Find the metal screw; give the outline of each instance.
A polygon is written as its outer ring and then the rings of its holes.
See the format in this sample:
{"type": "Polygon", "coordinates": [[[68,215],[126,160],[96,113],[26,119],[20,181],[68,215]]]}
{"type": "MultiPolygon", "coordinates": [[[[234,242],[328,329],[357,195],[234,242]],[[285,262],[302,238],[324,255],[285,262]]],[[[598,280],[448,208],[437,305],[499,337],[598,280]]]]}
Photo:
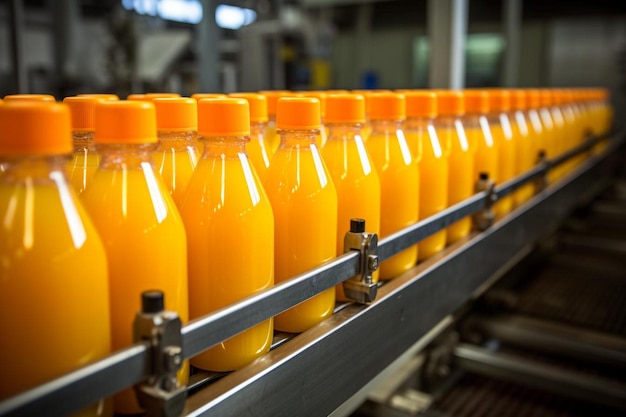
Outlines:
{"type": "Polygon", "coordinates": [[[368,258],[368,267],[370,271],[374,271],[377,270],[379,265],[378,260],[378,256],[374,255],[369,255],[368,258]]]}

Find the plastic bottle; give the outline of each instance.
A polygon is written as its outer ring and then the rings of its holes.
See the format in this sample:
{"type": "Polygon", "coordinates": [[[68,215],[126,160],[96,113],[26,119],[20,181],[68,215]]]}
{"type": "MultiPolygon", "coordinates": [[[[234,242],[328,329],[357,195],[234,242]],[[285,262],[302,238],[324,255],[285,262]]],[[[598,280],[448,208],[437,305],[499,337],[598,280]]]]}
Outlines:
{"type": "MultiPolygon", "coordinates": [[[[567,128],[561,107],[562,97],[555,89],[550,89],[545,93],[551,95],[551,105],[549,109],[554,125],[554,129],[552,139],[552,157],[558,157],[564,152],[566,139],[568,133],[567,128]]],[[[550,171],[548,175],[551,183],[558,180],[563,176],[564,164],[561,164],[550,171]]]]}
{"type": "MultiPolygon", "coordinates": [[[[116,350],[132,345],[132,323],[136,312],[140,310],[140,295],[144,290],[159,289],[165,293],[166,309],[177,312],[184,323],[188,317],[187,265],[187,252],[184,226],[174,203],[165,185],[154,167],[153,154],[157,144],[155,109],[153,103],[142,101],[101,101],[96,104],[94,141],[101,156],[101,161],[89,187],[81,196],[90,215],[105,244],[108,259],[111,308],[112,348],[116,350]]],[[[114,396],[114,411],[123,414],[133,414],[141,411],[131,388],[114,396]]],[[[179,381],[186,383],[188,368],[184,367],[179,374],[179,381]]]]}
{"type": "Polygon", "coordinates": [[[260,179],[263,180],[266,172],[269,167],[271,159],[273,155],[266,138],[266,133],[268,117],[267,110],[267,100],[265,96],[255,93],[237,93],[228,95],[234,98],[242,98],[248,101],[250,109],[250,140],[246,146],[246,151],[260,179]]]}
{"type": "MultiPolygon", "coordinates": [[[[367,232],[380,233],[380,182],[372,160],[365,147],[364,142],[360,134],[361,127],[365,120],[364,96],[352,94],[327,95],[326,102],[326,120],[329,131],[329,136],[326,145],[322,150],[322,155],[337,191],[338,201],[337,256],[344,252],[344,238],[346,233],[350,228],[350,219],[355,218],[365,219],[367,232]]],[[[339,300],[346,300],[341,283],[336,288],[336,295],[339,300]]],[[[379,271],[374,271],[373,280],[377,283],[379,271]]]]}
{"type": "Polygon", "coordinates": [[[359,94],[363,96],[365,100],[365,122],[362,127],[361,131],[361,135],[366,143],[370,135],[372,129],[369,115],[370,111],[369,101],[370,97],[374,94],[383,93],[388,93],[392,91],[388,90],[382,89],[373,90],[369,90],[358,89],[350,91],[355,94],[359,94]]]}
{"type": "MultiPolygon", "coordinates": [[[[449,153],[448,202],[449,206],[460,202],[473,195],[475,183],[474,174],[474,156],[475,150],[474,145],[470,143],[466,135],[462,120],[465,113],[465,108],[463,94],[458,91],[450,91],[438,90],[436,92],[438,103],[438,117],[436,121],[436,128],[440,139],[445,145],[449,153]]],[[[463,238],[469,234],[472,226],[471,216],[467,216],[446,228],[447,243],[451,244],[463,238]]]]}
{"type": "Polygon", "coordinates": [[[55,102],[55,97],[51,95],[43,94],[16,94],[12,95],[7,95],[3,98],[5,102],[16,101],[30,101],[51,102],[51,103],[55,102]]]}
{"type": "Polygon", "coordinates": [[[153,100],[156,112],[157,133],[159,142],[158,147],[154,154],[155,166],[166,186],[175,203],[179,207],[199,158],[199,154],[196,145],[196,134],[198,122],[197,103],[193,98],[157,98],[153,100]]]}
{"type": "MultiPolygon", "coordinates": [[[[513,178],[516,172],[515,155],[516,148],[511,123],[508,114],[510,112],[511,104],[510,92],[502,89],[492,89],[487,90],[490,105],[489,122],[490,129],[498,152],[498,180],[500,184],[513,178]]],[[[513,197],[510,195],[499,200],[494,206],[494,213],[498,219],[511,211],[513,207],[513,197]]]]}
{"type": "Polygon", "coordinates": [[[322,149],[325,145],[327,141],[328,135],[328,128],[325,124],[326,102],[327,93],[320,91],[305,91],[296,93],[298,96],[307,97],[317,98],[320,102],[320,110],[321,124],[320,133],[316,137],[316,144],[319,149],[322,149]]]}
{"type": "Polygon", "coordinates": [[[465,103],[466,115],[464,121],[464,125],[468,142],[475,144],[476,151],[474,161],[474,168],[473,179],[476,183],[479,179],[481,173],[487,173],[489,178],[495,182],[499,181],[498,161],[498,150],[492,135],[487,116],[489,112],[489,97],[487,91],[483,90],[468,90],[463,91],[465,103]]]}
{"type": "MultiPolygon", "coordinates": [[[[281,137],[281,143],[273,158],[264,180],[264,186],[273,208],[275,223],[275,282],[281,282],[330,260],[336,256],[337,210],[338,206],[336,190],[326,166],[315,144],[315,138],[320,128],[320,115],[319,100],[312,98],[285,97],[278,100],[276,126],[281,137]]],[[[296,333],[304,331],[332,315],[335,301],[335,288],[330,288],[275,317],[275,326],[278,330],[296,333]]]]}
{"type": "MultiPolygon", "coordinates": [[[[414,91],[405,93],[407,117],[405,128],[407,142],[418,165],[419,173],[419,210],[418,219],[422,220],[443,210],[448,206],[448,153],[439,138],[434,125],[434,119],[437,115],[437,101],[435,93],[428,91],[414,91]]],[[[420,241],[418,245],[418,260],[425,260],[443,249],[446,243],[446,231],[442,230],[420,241]]]]}
{"type": "MultiPolygon", "coordinates": [[[[562,152],[567,152],[581,143],[582,139],[578,132],[577,113],[573,103],[573,98],[567,89],[559,89],[556,93],[560,96],[560,100],[559,100],[561,112],[562,113],[565,127],[564,128],[565,133],[562,148],[562,152]]],[[[562,168],[562,173],[564,175],[572,171],[580,160],[581,154],[565,162],[562,168]]]]}
{"type": "MultiPolygon", "coordinates": [[[[556,157],[555,141],[556,143],[555,137],[556,133],[555,126],[550,109],[553,100],[551,92],[546,89],[540,89],[540,103],[539,114],[541,118],[543,133],[541,142],[544,150],[546,158],[550,159],[556,157]]],[[[554,173],[552,169],[548,174],[548,182],[553,182],[554,173]]]]}
{"type": "Polygon", "coordinates": [[[78,194],[81,194],[88,186],[98,166],[100,158],[93,143],[95,106],[102,99],[95,97],[84,97],[65,97],[64,102],[70,109],[72,124],[72,136],[74,148],[72,158],[68,164],[68,175],[71,183],[78,194]]]}
{"type": "MultiPolygon", "coordinates": [[[[533,132],[527,119],[526,114],[528,104],[526,91],[521,89],[510,89],[511,97],[511,110],[510,117],[516,150],[515,155],[516,162],[515,166],[516,170],[515,175],[520,175],[531,169],[535,164],[536,155],[534,154],[533,145],[534,140],[532,136],[533,132]]],[[[518,206],[526,202],[532,195],[534,189],[532,183],[527,183],[516,190],[513,194],[514,204],[518,206]]]]}
{"type": "Polygon", "coordinates": [[[277,150],[281,142],[281,136],[277,132],[276,127],[277,107],[277,103],[280,98],[292,95],[291,91],[283,90],[263,90],[258,92],[265,96],[267,101],[268,121],[266,128],[266,132],[265,136],[271,151],[271,155],[273,156],[277,150]]]}
{"type": "MultiPolygon", "coordinates": [[[[4,260],[0,263],[0,331],[3,336],[0,346],[0,401],[101,358],[110,353],[109,300],[107,262],[104,247],[91,221],[66,177],[66,156],[72,153],[69,111],[65,105],[33,102],[0,104],[0,161],[6,164],[7,171],[0,177],[0,214],[3,220],[0,236],[0,252],[4,260]]],[[[79,414],[93,416],[109,414],[111,410],[101,403],[84,410],[79,414]]]]}
{"type": "MultiPolygon", "coordinates": [[[[250,117],[248,102],[241,98],[200,100],[198,104],[199,122],[199,135],[205,144],[203,155],[192,177],[180,210],[185,226],[187,235],[189,282],[189,302],[190,316],[193,320],[273,285],[274,281],[274,218],[269,200],[246,154],[246,145],[250,132],[250,117]]],[[[273,335],[273,326],[271,318],[223,342],[191,359],[191,363],[198,368],[215,371],[227,371],[241,368],[269,350],[273,335]]]]}
{"type": "Polygon", "coordinates": [[[539,111],[541,103],[541,98],[540,91],[536,89],[527,89],[526,91],[527,105],[526,118],[528,122],[531,142],[531,150],[533,165],[534,166],[539,162],[539,154],[541,150],[545,149],[543,142],[543,128],[539,111]]]}
{"type": "MultiPolygon", "coordinates": [[[[419,207],[419,172],[417,164],[413,159],[403,128],[403,124],[406,118],[406,101],[403,94],[389,92],[372,94],[369,99],[370,113],[370,119],[372,130],[366,145],[379,175],[381,187],[381,237],[385,237],[414,223],[418,220],[419,207]]],[[[413,267],[417,263],[418,250],[417,245],[400,252],[380,264],[380,280],[388,280],[396,277],[413,267]]]]}

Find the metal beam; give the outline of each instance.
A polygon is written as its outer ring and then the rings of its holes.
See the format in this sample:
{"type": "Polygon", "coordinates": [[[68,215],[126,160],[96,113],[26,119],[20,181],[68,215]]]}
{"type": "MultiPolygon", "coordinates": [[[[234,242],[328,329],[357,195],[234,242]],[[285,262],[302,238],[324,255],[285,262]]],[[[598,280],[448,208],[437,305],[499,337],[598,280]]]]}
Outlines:
{"type": "Polygon", "coordinates": [[[468,9],[468,0],[428,0],[428,20],[427,24],[429,37],[430,63],[429,70],[429,82],[430,88],[460,89],[464,87],[465,79],[465,45],[467,33],[468,9]]]}
{"type": "Polygon", "coordinates": [[[11,54],[13,67],[13,91],[20,94],[29,93],[27,74],[24,57],[24,46],[23,42],[24,24],[24,9],[22,0],[11,0],[10,3],[11,54]]]}
{"type": "Polygon", "coordinates": [[[519,83],[520,50],[521,38],[522,4],[522,0],[503,0],[503,25],[506,42],[504,53],[503,87],[517,87],[519,83]]]}
{"type": "Polygon", "coordinates": [[[198,86],[199,92],[217,92],[221,91],[220,78],[220,54],[219,50],[220,30],[216,23],[215,16],[216,9],[218,4],[218,0],[202,0],[203,10],[203,19],[196,27],[196,50],[198,57],[198,86]]]}

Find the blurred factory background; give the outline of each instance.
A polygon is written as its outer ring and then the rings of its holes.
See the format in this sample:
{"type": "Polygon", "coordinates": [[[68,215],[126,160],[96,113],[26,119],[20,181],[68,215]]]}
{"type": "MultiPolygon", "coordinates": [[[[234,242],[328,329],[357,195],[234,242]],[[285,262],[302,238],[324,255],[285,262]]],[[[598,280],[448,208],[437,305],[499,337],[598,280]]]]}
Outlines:
{"type": "Polygon", "coordinates": [[[188,95],[195,92],[222,92],[281,89],[476,87],[481,86],[603,86],[620,96],[626,85],[626,2],[605,0],[564,1],[523,0],[1,0],[0,5],[0,96],[13,93],[50,93],[59,97],[88,92],[111,92],[120,95],[150,91],[170,91],[188,95]]]}

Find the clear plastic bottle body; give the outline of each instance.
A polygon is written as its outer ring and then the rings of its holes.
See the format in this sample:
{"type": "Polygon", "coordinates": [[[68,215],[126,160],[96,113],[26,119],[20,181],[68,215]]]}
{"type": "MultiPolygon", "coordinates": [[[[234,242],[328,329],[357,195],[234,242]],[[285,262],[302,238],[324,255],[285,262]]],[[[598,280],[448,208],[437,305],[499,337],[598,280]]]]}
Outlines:
{"type": "MultiPolygon", "coordinates": [[[[274,251],[275,261],[275,282],[281,282],[332,259],[336,256],[337,212],[338,204],[336,190],[326,166],[315,143],[316,130],[279,130],[281,137],[281,143],[263,180],[263,184],[273,208],[275,237],[274,251]]],[[[335,303],[335,289],[331,288],[275,317],[275,329],[296,333],[304,331],[332,315],[335,303]]]]}
{"type": "Polygon", "coordinates": [[[72,157],[67,166],[68,175],[70,182],[78,194],[81,194],[88,186],[99,164],[100,158],[93,142],[93,131],[73,131],[72,135],[74,147],[72,157]]]}
{"type": "MultiPolygon", "coordinates": [[[[165,309],[178,312],[183,322],[188,321],[187,249],[184,225],[173,200],[154,166],[153,157],[156,146],[151,144],[109,144],[97,146],[102,159],[89,188],[81,195],[83,201],[105,245],[108,260],[111,309],[112,349],[117,350],[131,345],[133,340],[131,324],[137,311],[141,311],[140,294],[144,291],[157,288],[165,293],[165,309]]],[[[142,412],[131,388],[114,396],[114,406],[116,413],[131,414],[142,412]]],[[[188,366],[184,366],[178,376],[180,383],[186,383],[188,375],[188,366]]]]}
{"type": "MultiPolygon", "coordinates": [[[[271,286],[274,282],[274,219],[270,202],[246,153],[246,137],[211,137],[203,139],[205,145],[203,154],[189,183],[188,189],[180,209],[187,235],[189,283],[189,312],[192,319],[200,317],[271,286]]],[[[215,371],[227,371],[241,368],[269,350],[273,335],[273,322],[270,318],[191,359],[191,363],[198,368],[215,371]]]]}
{"type": "MultiPolygon", "coordinates": [[[[491,132],[498,151],[498,182],[502,183],[511,179],[515,176],[516,169],[515,158],[515,143],[511,124],[507,113],[501,112],[489,113],[488,119],[491,132]]],[[[513,197],[509,195],[499,200],[494,206],[494,212],[497,218],[504,216],[512,210],[513,206],[513,197]]]]}
{"type": "MultiPolygon", "coordinates": [[[[361,124],[337,123],[328,125],[329,129],[329,136],[325,146],[322,150],[322,155],[336,189],[338,198],[337,233],[337,255],[343,254],[344,238],[350,227],[350,220],[354,218],[363,218],[366,222],[366,231],[380,234],[380,220],[381,216],[380,201],[381,190],[379,177],[373,163],[360,134],[361,124]]],[[[336,288],[337,299],[344,301],[346,300],[341,283],[336,288]]],[[[379,271],[374,271],[373,280],[378,283],[379,271]]]]}
{"type": "Polygon", "coordinates": [[[544,135],[543,126],[541,121],[541,117],[537,108],[529,108],[526,113],[526,119],[528,122],[530,136],[531,142],[531,151],[533,166],[537,165],[539,158],[539,152],[545,148],[543,144],[543,133],[544,135]]]}
{"type": "MultiPolygon", "coordinates": [[[[405,124],[405,132],[407,141],[412,154],[418,165],[419,173],[419,198],[418,219],[421,220],[433,215],[445,209],[448,204],[448,154],[445,147],[440,141],[432,118],[422,117],[410,117],[405,124]]],[[[444,249],[446,242],[446,231],[442,230],[420,241],[418,245],[418,260],[424,260],[444,249]]]]}
{"type": "Polygon", "coordinates": [[[474,181],[478,181],[480,173],[487,173],[492,180],[498,182],[498,151],[490,129],[489,122],[485,115],[477,114],[468,114],[464,120],[464,124],[467,138],[470,143],[473,143],[476,149],[475,156],[474,172],[473,177],[474,181]]]}
{"type": "MultiPolygon", "coordinates": [[[[515,137],[516,155],[515,176],[520,175],[530,170],[535,164],[535,159],[533,149],[533,144],[534,140],[532,136],[533,132],[527,119],[524,111],[519,109],[512,112],[509,116],[512,126],[513,136],[515,137]]],[[[530,199],[533,193],[533,186],[529,182],[521,187],[513,193],[514,205],[518,206],[530,199]]]]}
{"type": "MultiPolygon", "coordinates": [[[[414,223],[418,220],[419,206],[419,175],[418,166],[414,161],[403,130],[401,120],[371,120],[372,129],[366,145],[379,175],[381,187],[381,237],[385,237],[414,223]]],[[[397,254],[380,264],[380,280],[388,280],[396,277],[413,267],[417,263],[418,249],[416,245],[397,254]]]]}
{"type": "MultiPolygon", "coordinates": [[[[109,292],[106,254],[101,239],[66,176],[67,157],[63,156],[7,158],[0,160],[7,169],[0,179],[0,212],[4,220],[0,235],[0,253],[4,254],[0,268],[0,332],[11,337],[4,338],[0,349],[0,400],[11,396],[104,357],[110,352],[109,292]]],[[[75,414],[93,416],[110,414],[111,410],[101,403],[75,414]]]]}
{"type": "MultiPolygon", "coordinates": [[[[439,116],[436,121],[436,129],[440,139],[446,144],[449,154],[448,161],[449,165],[448,184],[448,205],[451,206],[468,198],[474,194],[474,154],[475,150],[471,147],[460,116],[439,116]]],[[[472,224],[470,215],[453,224],[446,229],[446,233],[447,243],[450,244],[462,239],[470,233],[472,224]]]]}
{"type": "Polygon", "coordinates": [[[267,123],[261,122],[250,122],[250,140],[246,146],[246,152],[260,179],[263,179],[268,168],[274,152],[270,148],[270,144],[266,138],[267,128],[267,123]]]}
{"type": "Polygon", "coordinates": [[[281,142],[281,137],[277,130],[276,125],[276,114],[268,114],[268,121],[265,127],[265,137],[268,145],[268,149],[272,158],[274,154],[275,154],[279,147],[281,142]]]}
{"type": "Polygon", "coordinates": [[[173,131],[159,131],[158,134],[159,143],[154,155],[155,166],[167,188],[177,206],[180,206],[188,184],[199,159],[198,148],[196,142],[197,135],[195,131],[187,131],[183,132],[173,131]]]}

